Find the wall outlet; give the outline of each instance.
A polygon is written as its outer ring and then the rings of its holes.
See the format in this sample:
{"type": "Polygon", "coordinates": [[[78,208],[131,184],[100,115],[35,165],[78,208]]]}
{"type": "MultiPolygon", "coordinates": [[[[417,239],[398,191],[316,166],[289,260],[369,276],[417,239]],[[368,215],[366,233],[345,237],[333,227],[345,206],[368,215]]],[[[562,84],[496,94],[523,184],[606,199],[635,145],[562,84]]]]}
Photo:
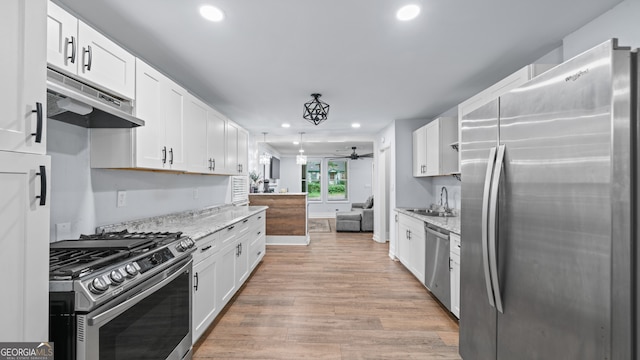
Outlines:
{"type": "Polygon", "coordinates": [[[193,199],[198,199],[199,195],[199,190],[198,188],[194,188],[193,191],[193,199]]]}
{"type": "Polygon", "coordinates": [[[59,223],[57,224],[56,225],[56,233],[55,231],[57,241],[69,239],[71,238],[71,224],[69,223],[59,223]]]}
{"type": "Polygon", "coordinates": [[[117,191],[117,207],[126,207],[127,201],[127,195],[126,191],[117,191]]]}

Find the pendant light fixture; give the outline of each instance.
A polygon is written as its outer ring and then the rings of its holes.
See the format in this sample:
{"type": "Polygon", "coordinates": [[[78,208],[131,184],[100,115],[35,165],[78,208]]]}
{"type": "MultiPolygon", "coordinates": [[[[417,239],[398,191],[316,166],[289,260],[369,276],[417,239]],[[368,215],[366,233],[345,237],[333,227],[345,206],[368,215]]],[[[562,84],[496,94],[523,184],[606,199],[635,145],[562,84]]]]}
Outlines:
{"type": "Polygon", "coordinates": [[[329,105],[319,100],[321,94],[317,93],[311,94],[314,99],[304,104],[303,118],[307,120],[317,126],[323,121],[327,120],[329,108],[329,105]]]}
{"type": "Polygon", "coordinates": [[[296,157],[296,164],[299,165],[306,165],[307,163],[307,156],[303,154],[304,152],[303,148],[302,147],[302,136],[304,133],[305,132],[300,132],[300,148],[299,153],[296,157]]]}
{"type": "MultiPolygon", "coordinates": [[[[264,165],[269,165],[271,161],[272,155],[269,154],[265,152],[264,152],[260,155],[259,160],[259,164],[264,165]]],[[[263,132],[263,143],[266,144],[266,132],[263,132]]]]}

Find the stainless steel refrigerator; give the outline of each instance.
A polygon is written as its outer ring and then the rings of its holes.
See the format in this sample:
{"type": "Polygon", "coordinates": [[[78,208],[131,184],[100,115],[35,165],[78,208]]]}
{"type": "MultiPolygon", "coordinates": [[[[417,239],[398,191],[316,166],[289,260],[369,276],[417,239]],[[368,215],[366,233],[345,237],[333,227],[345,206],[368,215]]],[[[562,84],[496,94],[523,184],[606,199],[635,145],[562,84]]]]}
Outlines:
{"type": "Polygon", "coordinates": [[[637,359],[636,347],[635,243],[637,215],[635,211],[636,170],[637,60],[634,52],[618,46],[614,38],[540,75],[516,89],[464,117],[461,123],[461,160],[462,182],[460,353],[464,360],[563,359],[637,359]]]}

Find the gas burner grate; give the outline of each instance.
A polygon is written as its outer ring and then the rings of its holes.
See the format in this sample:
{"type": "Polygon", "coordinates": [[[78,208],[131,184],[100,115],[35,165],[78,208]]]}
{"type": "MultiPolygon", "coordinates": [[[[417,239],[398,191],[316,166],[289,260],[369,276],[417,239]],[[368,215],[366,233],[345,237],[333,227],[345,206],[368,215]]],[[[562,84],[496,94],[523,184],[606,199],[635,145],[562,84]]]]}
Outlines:
{"type": "Polygon", "coordinates": [[[182,232],[130,232],[126,230],[115,232],[104,232],[97,234],[86,235],[84,234],[80,235],[80,240],[109,240],[132,239],[146,239],[151,240],[168,239],[172,239],[174,240],[180,238],[182,232]]]}

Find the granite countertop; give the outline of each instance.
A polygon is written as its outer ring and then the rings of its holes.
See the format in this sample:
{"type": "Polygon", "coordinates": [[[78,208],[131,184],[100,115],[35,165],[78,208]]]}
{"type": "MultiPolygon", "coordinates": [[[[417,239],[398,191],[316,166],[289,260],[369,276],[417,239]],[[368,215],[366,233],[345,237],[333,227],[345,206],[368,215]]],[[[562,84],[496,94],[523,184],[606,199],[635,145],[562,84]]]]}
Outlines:
{"type": "Polygon", "coordinates": [[[396,208],[395,210],[404,214],[410,216],[441,228],[455,233],[460,234],[460,216],[448,217],[441,217],[421,215],[412,212],[407,208],[396,208]]]}
{"type": "Polygon", "coordinates": [[[253,215],[266,210],[268,206],[236,206],[227,205],[223,206],[216,206],[207,208],[176,213],[143,219],[115,224],[101,226],[97,227],[96,232],[106,231],[106,232],[127,230],[130,232],[174,232],[179,231],[197,241],[223,228],[243,220],[253,215]]]}

